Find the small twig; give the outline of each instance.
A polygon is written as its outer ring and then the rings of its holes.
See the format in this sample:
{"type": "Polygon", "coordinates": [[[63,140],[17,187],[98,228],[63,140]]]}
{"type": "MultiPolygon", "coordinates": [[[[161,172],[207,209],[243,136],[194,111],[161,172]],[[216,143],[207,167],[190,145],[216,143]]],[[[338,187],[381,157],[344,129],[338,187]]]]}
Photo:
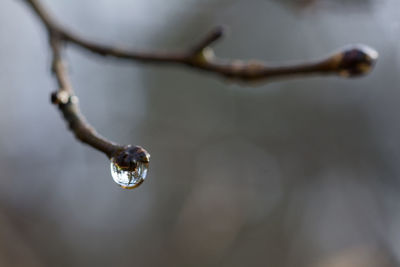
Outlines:
{"type": "Polygon", "coordinates": [[[63,63],[61,55],[61,48],[62,42],[56,35],[50,34],[49,39],[53,56],[52,65],[52,69],[59,85],[59,89],[53,93],[51,98],[52,102],[58,106],[73,133],[75,134],[76,138],[86,143],[104,153],[111,158],[115,152],[121,149],[121,147],[109,141],[102,137],[89,125],[84,117],[81,113],[78,104],[78,99],[74,94],[65,65],[63,63]]]}
{"type": "Polygon", "coordinates": [[[52,93],[51,98],[53,104],[57,105],[60,111],[61,111],[71,130],[79,140],[104,153],[110,158],[114,158],[114,163],[128,171],[134,171],[138,162],[148,163],[150,156],[144,149],[138,146],[133,147],[130,145],[124,146],[118,145],[106,139],[97,133],[94,128],[89,125],[83,115],[81,114],[78,103],[78,99],[74,94],[68,75],[66,68],[62,60],[61,51],[62,41],[56,33],[49,31],[49,40],[53,56],[52,65],[52,70],[58,82],[59,88],[56,92],[52,93]]]}
{"type": "Polygon", "coordinates": [[[224,27],[220,26],[215,28],[206,35],[203,40],[202,40],[196,45],[192,48],[192,50],[191,54],[194,56],[198,55],[200,53],[205,49],[215,42],[221,38],[222,38],[226,31],[226,30],[224,27]]]}
{"type": "Polygon", "coordinates": [[[365,46],[356,46],[345,49],[323,60],[312,63],[306,63],[297,65],[273,67],[261,62],[251,61],[247,62],[223,60],[216,58],[210,46],[223,36],[224,30],[221,26],[212,31],[186,52],[174,53],[166,53],[154,52],[148,53],[125,50],[92,42],[66,30],[51,17],[38,0],[25,0],[32,8],[46,28],[53,57],[52,68],[58,83],[59,89],[52,94],[52,102],[58,106],[71,130],[79,140],[104,153],[122,170],[131,172],[136,171],[140,164],[148,165],[150,155],[141,147],[128,145],[124,146],[116,144],[106,139],[97,133],[94,128],[89,125],[80,111],[78,104],[78,99],[75,95],[65,66],[62,59],[62,49],[64,44],[71,43],[96,54],[135,61],[155,63],[174,63],[189,66],[193,68],[218,74],[230,78],[246,81],[265,80],[273,78],[281,78],[295,75],[316,74],[335,74],[347,77],[352,77],[368,73],[372,68],[377,58],[377,51],[365,46]]]}
{"type": "Polygon", "coordinates": [[[106,139],[97,133],[94,128],[89,125],[80,111],[78,103],[78,99],[75,95],[68,75],[67,69],[64,64],[62,58],[62,47],[65,40],[62,33],[44,11],[43,8],[34,1],[28,1],[39,16],[48,31],[48,36],[52,54],[52,70],[56,78],[59,88],[56,92],[52,93],[51,98],[52,103],[58,106],[68,124],[70,129],[75,135],[77,139],[106,154],[110,159],[113,158],[115,164],[127,171],[135,171],[138,164],[143,163],[148,164],[150,156],[143,148],[138,146],[134,147],[130,145],[124,146],[118,145],[106,139]]]}
{"type": "Polygon", "coordinates": [[[182,64],[197,69],[215,73],[228,78],[244,81],[255,81],[263,80],[267,81],[273,78],[286,78],[290,76],[333,74],[348,77],[353,77],[366,74],[371,70],[375,63],[378,55],[376,51],[364,45],[348,47],[323,60],[309,63],[303,63],[287,66],[271,66],[265,63],[256,61],[245,62],[237,60],[222,60],[215,57],[210,45],[222,37],[224,31],[223,27],[218,27],[205,36],[201,41],[186,52],[171,53],[130,51],[119,48],[96,43],[72,33],[66,30],[53,20],[45,10],[38,0],[26,0],[33,8],[47,28],[57,32],[63,40],[76,45],[89,51],[104,56],[109,56],[117,58],[142,62],[155,63],[167,63],[182,64]]]}

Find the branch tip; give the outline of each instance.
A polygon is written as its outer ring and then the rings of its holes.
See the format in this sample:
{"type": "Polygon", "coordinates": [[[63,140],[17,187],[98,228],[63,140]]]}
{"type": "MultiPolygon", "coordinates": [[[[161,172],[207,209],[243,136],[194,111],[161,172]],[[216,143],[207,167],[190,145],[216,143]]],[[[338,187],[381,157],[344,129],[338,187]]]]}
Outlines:
{"type": "Polygon", "coordinates": [[[365,75],[372,71],[377,61],[378,57],[378,52],[374,49],[366,45],[360,44],[352,45],[345,47],[335,54],[329,58],[326,62],[330,70],[336,73],[341,76],[346,77],[356,77],[360,76],[365,75]]]}
{"type": "Polygon", "coordinates": [[[227,30],[227,27],[220,25],[221,26],[217,26],[213,29],[207,34],[203,38],[198,44],[193,47],[190,54],[193,56],[203,52],[201,51],[208,47],[215,42],[220,39],[224,36],[227,30]]]}

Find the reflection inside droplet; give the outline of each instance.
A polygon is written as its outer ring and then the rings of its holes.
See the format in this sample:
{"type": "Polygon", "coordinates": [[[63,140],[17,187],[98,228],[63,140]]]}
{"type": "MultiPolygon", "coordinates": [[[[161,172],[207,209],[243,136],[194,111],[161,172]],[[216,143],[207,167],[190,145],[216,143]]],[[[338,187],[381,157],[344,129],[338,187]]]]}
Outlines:
{"type": "Polygon", "coordinates": [[[119,167],[114,161],[114,159],[111,159],[111,173],[114,181],[123,188],[130,189],[134,188],[138,186],[145,180],[147,173],[148,167],[148,163],[140,162],[136,162],[136,166],[133,170],[129,170],[119,167]]]}

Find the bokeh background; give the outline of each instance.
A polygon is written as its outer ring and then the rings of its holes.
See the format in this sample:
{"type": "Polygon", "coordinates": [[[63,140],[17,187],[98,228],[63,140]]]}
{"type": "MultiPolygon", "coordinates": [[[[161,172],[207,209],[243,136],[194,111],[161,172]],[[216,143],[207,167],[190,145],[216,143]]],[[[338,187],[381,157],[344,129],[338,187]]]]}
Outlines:
{"type": "Polygon", "coordinates": [[[376,68],[369,76],[351,80],[334,77],[317,77],[246,86],[233,83],[217,76],[175,66],[146,65],[103,58],[69,46],[66,55],[75,89],[79,97],[83,112],[100,133],[118,143],[143,145],[152,155],[148,179],[136,190],[123,190],[111,180],[108,158],[75,140],[48,97],[56,85],[49,71],[50,59],[45,30],[23,1],[1,0],[0,5],[0,266],[252,266],[371,267],[398,266],[400,254],[400,90],[400,2],[396,0],[345,1],[325,0],[190,0],[117,0],[47,0],[43,2],[60,22],[72,30],[93,40],[145,50],[178,50],[187,48],[215,25],[229,25],[230,34],[215,46],[216,53],[223,58],[260,59],[275,63],[316,59],[348,43],[365,43],[377,49],[381,55],[376,68]]]}

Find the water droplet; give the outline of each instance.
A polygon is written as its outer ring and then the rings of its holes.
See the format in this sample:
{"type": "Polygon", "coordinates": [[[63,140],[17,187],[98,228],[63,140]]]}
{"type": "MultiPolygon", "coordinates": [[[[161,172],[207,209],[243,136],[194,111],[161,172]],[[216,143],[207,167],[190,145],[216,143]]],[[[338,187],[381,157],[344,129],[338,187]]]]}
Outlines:
{"type": "Polygon", "coordinates": [[[124,188],[128,189],[132,189],[139,186],[145,180],[147,173],[148,167],[148,163],[144,162],[135,162],[135,166],[132,170],[132,168],[127,169],[121,167],[116,164],[114,159],[111,159],[111,173],[114,181],[119,185],[124,188]]]}

